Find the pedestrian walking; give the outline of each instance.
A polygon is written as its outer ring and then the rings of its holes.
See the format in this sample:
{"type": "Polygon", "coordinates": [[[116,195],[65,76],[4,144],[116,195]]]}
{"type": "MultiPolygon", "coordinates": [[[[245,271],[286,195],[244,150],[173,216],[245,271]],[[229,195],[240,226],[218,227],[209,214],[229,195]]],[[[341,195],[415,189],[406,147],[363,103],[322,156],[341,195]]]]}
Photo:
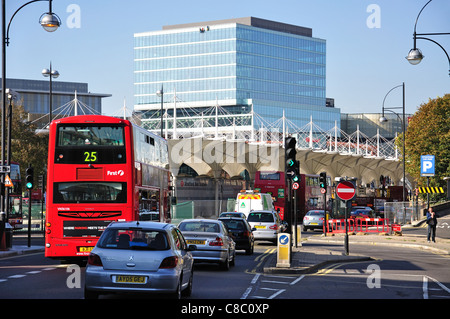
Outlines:
{"type": "Polygon", "coordinates": [[[435,241],[436,231],[437,221],[437,217],[438,217],[431,207],[428,210],[427,215],[428,233],[427,238],[429,243],[430,242],[430,238],[434,243],[435,241]]]}

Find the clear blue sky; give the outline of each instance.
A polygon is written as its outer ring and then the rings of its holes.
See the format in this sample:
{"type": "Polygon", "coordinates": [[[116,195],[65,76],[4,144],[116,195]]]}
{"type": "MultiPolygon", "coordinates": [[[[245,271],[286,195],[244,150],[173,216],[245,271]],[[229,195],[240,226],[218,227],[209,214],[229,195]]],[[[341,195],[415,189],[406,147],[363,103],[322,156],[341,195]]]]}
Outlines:
{"type": "MultiPolygon", "coordinates": [[[[60,16],[63,26],[54,33],[47,33],[38,24],[39,16],[49,8],[46,2],[33,3],[22,9],[13,20],[10,32],[10,44],[7,50],[7,78],[44,79],[40,72],[52,62],[53,66],[61,75],[58,80],[64,81],[87,82],[91,92],[112,94],[112,97],[103,99],[103,114],[114,114],[122,107],[125,99],[128,108],[133,109],[133,34],[141,32],[159,30],[166,25],[252,16],[312,28],[313,36],[327,40],[327,97],[335,98],[335,105],[340,108],[342,113],[379,113],[384,96],[392,87],[406,82],[406,111],[413,114],[420,104],[450,92],[449,64],[443,50],[429,41],[419,40],[417,45],[426,57],[418,66],[409,65],[405,57],[413,45],[412,38],[415,18],[427,0],[259,0],[196,1],[176,0],[155,1],[143,0],[53,0],[53,11],[60,16]],[[69,25],[73,12],[67,12],[72,3],[80,7],[79,28],[69,25]],[[374,20],[376,12],[367,10],[374,3],[380,10],[379,19],[374,20]],[[367,19],[379,24],[379,28],[369,28],[367,19]]],[[[422,13],[417,28],[417,33],[436,32],[450,32],[450,0],[433,0],[422,13]]],[[[401,88],[391,93],[385,103],[386,107],[401,106],[401,88]]],[[[7,0],[7,21],[17,8],[26,1],[7,0]]],[[[439,36],[434,38],[450,53],[450,36],[439,36]]]]}

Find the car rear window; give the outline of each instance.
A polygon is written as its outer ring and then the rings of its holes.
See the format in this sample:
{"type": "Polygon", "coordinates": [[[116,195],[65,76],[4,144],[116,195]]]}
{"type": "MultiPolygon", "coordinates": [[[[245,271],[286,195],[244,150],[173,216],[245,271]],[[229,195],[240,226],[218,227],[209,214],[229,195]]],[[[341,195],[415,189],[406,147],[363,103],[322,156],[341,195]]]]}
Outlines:
{"type": "Polygon", "coordinates": [[[323,216],[324,214],[324,212],[315,211],[311,211],[307,213],[307,215],[312,216],[323,216]]]}
{"type": "Polygon", "coordinates": [[[128,229],[117,229],[109,228],[104,231],[97,244],[97,247],[111,249],[123,249],[146,250],[168,250],[170,247],[168,242],[166,233],[158,230],[128,229]]]}
{"type": "Polygon", "coordinates": [[[244,230],[245,228],[244,222],[243,221],[235,220],[220,220],[229,228],[227,229],[234,230],[244,230]]]}
{"type": "Polygon", "coordinates": [[[250,222],[274,222],[274,218],[273,214],[269,213],[258,213],[252,212],[254,213],[250,213],[247,220],[250,222]]]}
{"type": "Polygon", "coordinates": [[[179,226],[180,231],[204,232],[214,232],[219,233],[220,231],[220,227],[217,223],[203,222],[181,222],[179,226]]]}

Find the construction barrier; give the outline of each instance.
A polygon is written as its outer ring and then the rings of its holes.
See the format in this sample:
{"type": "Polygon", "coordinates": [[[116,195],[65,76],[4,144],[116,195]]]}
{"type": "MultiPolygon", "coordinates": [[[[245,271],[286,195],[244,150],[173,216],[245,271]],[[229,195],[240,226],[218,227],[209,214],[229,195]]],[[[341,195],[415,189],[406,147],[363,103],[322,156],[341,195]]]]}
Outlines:
{"type": "MultiPolygon", "coordinates": [[[[348,232],[356,232],[373,233],[390,232],[391,225],[389,223],[389,219],[383,218],[348,218],[348,232]]],[[[346,230],[345,219],[329,219],[327,224],[324,223],[324,229],[326,227],[326,232],[335,234],[338,233],[345,233],[346,230]]]]}

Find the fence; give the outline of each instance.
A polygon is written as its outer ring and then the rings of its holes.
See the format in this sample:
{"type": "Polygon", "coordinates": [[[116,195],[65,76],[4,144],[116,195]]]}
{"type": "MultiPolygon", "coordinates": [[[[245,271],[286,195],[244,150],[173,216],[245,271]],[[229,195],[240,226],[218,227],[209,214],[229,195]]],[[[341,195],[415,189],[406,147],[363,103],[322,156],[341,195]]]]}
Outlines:
{"type": "Polygon", "coordinates": [[[194,218],[194,202],[192,201],[188,201],[186,202],[181,203],[172,206],[173,211],[172,220],[172,224],[176,224],[180,222],[184,219],[189,219],[194,218]]]}
{"type": "MultiPolygon", "coordinates": [[[[347,231],[350,232],[378,233],[385,232],[390,232],[391,226],[388,219],[384,218],[347,218],[348,227],[347,231]]],[[[326,225],[326,229],[327,233],[333,233],[333,234],[346,232],[346,227],[345,219],[330,219],[326,225]]]]}
{"type": "Polygon", "coordinates": [[[385,202],[384,205],[384,217],[392,221],[392,224],[398,224],[402,225],[409,224],[420,219],[421,218],[420,213],[427,205],[423,203],[403,202],[385,202]]]}

